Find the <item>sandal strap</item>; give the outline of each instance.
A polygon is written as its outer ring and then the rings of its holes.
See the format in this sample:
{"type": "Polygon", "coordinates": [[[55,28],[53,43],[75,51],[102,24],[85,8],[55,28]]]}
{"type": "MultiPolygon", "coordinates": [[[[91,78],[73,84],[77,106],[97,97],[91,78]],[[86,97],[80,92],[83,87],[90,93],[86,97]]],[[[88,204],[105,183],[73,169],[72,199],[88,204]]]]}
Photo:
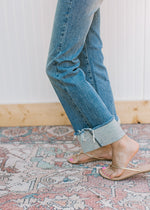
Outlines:
{"type": "Polygon", "coordinates": [[[113,165],[110,166],[116,168],[121,169],[133,171],[142,172],[141,170],[131,168],[121,167],[120,167],[113,165]]]}
{"type": "MultiPolygon", "coordinates": [[[[84,153],[82,151],[82,154],[84,154],[91,158],[97,159],[101,160],[105,158],[99,158],[94,156],[90,154],[84,153]]],[[[80,152],[80,154],[81,154],[81,153],[80,152]]]]}
{"type": "Polygon", "coordinates": [[[85,153],[81,151],[79,153],[75,154],[75,155],[77,159],[78,162],[81,154],[82,154],[86,155],[91,158],[102,160],[104,158],[99,158],[94,156],[90,154],[85,153]]]}

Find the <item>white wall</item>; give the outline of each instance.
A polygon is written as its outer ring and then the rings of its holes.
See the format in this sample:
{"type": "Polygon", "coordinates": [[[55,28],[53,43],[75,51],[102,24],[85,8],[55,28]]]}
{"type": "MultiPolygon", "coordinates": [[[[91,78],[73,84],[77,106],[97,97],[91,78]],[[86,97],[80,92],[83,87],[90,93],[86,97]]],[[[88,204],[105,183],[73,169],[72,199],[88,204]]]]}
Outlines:
{"type": "Polygon", "coordinates": [[[150,99],[150,0],[146,0],[146,4],[145,15],[146,13],[145,20],[145,42],[144,44],[145,50],[143,58],[144,56],[144,72],[143,70],[144,78],[144,82],[143,93],[143,97],[147,99],[150,99]]]}
{"type": "MultiPolygon", "coordinates": [[[[49,81],[45,71],[47,57],[55,10],[57,2],[57,0],[0,0],[0,104],[31,103],[53,102],[58,101],[58,99],[49,81]]],[[[149,57],[150,51],[150,0],[105,0],[101,7],[101,34],[103,39],[105,63],[107,67],[111,82],[115,100],[139,100],[150,99],[150,85],[149,81],[150,75],[150,61],[149,57]]]]}

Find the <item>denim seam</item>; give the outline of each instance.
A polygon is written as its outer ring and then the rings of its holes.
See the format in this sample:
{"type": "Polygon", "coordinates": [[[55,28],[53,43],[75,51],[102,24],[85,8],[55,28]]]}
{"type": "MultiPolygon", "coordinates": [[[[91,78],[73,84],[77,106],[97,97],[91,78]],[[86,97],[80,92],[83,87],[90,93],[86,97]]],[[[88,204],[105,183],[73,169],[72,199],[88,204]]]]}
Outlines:
{"type": "Polygon", "coordinates": [[[62,33],[60,39],[60,43],[58,49],[58,54],[62,49],[63,45],[63,41],[65,37],[65,35],[67,31],[68,25],[68,21],[69,17],[72,4],[72,1],[74,0],[70,0],[70,6],[69,4],[68,9],[66,15],[64,19],[64,24],[62,28],[62,33]]]}
{"type": "MultiPolygon", "coordinates": [[[[97,88],[97,84],[95,79],[95,75],[93,73],[90,63],[89,64],[90,66],[90,70],[92,71],[90,71],[93,81],[94,87],[96,91],[97,92],[98,92],[97,88]]],[[[86,49],[87,56],[88,62],[89,62],[89,57],[87,47],[86,49]]]]}
{"type": "MultiPolygon", "coordinates": [[[[97,144],[98,144],[101,148],[102,146],[98,141],[95,136],[95,140],[97,144]]],[[[88,132],[92,135],[93,135],[91,131],[88,132]]]]}
{"type": "MultiPolygon", "coordinates": [[[[74,0],[70,0],[69,4],[70,4],[67,9],[67,10],[66,14],[64,18],[64,23],[62,27],[62,32],[61,33],[59,45],[57,49],[57,53],[58,55],[61,51],[63,46],[63,41],[65,37],[65,35],[67,31],[68,25],[68,21],[69,17],[72,4],[72,1],[74,0]]],[[[58,76],[58,69],[56,69],[56,76],[58,76]]]]}
{"type": "MultiPolygon", "coordinates": [[[[85,48],[86,60],[88,61],[87,65],[88,64],[90,72],[90,76],[91,76],[94,88],[98,94],[96,79],[95,81],[95,78],[94,71],[92,71],[91,64],[90,66],[88,51],[87,47],[87,43],[86,43],[88,40],[88,35],[87,38],[85,42],[85,48]]],[[[115,116],[114,114],[113,116],[115,116]]]]}
{"type": "MultiPolygon", "coordinates": [[[[59,46],[57,50],[57,53],[61,53],[59,52],[61,51],[63,46],[63,42],[65,37],[66,31],[67,33],[68,21],[70,12],[73,0],[70,0],[70,4],[67,11],[67,14],[64,20],[64,24],[62,28],[63,28],[63,33],[61,35],[60,42],[59,46]]],[[[70,99],[74,105],[74,108],[76,108],[82,117],[85,123],[90,127],[89,122],[88,123],[87,118],[86,120],[83,114],[82,116],[82,114],[74,102],[69,94],[69,92],[68,92],[66,87],[64,85],[64,89],[66,93],[67,93],[70,98],[70,99]]],[[[57,68],[56,75],[57,73],[56,77],[57,75],[58,77],[58,70],[57,68]]],[[[61,80],[60,83],[61,81],[63,85],[63,83],[61,80]]]]}
{"type": "MultiPolygon", "coordinates": [[[[91,66],[89,62],[89,57],[87,49],[87,44],[85,41],[85,47],[86,59],[88,63],[87,62],[90,72],[89,70],[90,74],[90,75],[92,79],[93,85],[95,90],[97,91],[95,79],[94,79],[92,71],[91,66]]],[[[86,41],[87,41],[87,40],[86,39],[86,41]]]]}

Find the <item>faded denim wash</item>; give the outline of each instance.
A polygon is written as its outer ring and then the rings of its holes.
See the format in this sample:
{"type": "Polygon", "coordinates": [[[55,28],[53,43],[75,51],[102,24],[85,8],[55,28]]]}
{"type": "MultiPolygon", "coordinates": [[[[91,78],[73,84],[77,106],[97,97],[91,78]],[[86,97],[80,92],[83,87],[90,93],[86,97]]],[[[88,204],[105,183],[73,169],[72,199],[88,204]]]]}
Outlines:
{"type": "Polygon", "coordinates": [[[78,139],[84,152],[87,152],[112,143],[122,138],[125,134],[120,125],[117,121],[120,121],[116,113],[113,95],[107,70],[103,63],[104,58],[103,56],[102,49],[103,45],[100,36],[100,7],[102,0],[58,0],[53,27],[53,29],[46,66],[46,71],[50,81],[67,115],[73,127],[75,132],[74,134],[78,139]]]}

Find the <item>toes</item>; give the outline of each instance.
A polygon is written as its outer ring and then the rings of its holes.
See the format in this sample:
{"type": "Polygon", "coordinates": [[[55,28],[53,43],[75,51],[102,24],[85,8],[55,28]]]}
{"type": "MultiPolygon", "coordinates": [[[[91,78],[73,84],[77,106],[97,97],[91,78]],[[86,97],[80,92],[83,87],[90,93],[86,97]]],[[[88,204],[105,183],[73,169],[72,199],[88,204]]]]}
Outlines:
{"type": "Polygon", "coordinates": [[[73,158],[71,158],[67,160],[70,162],[73,162],[73,158]]]}
{"type": "Polygon", "coordinates": [[[101,170],[101,174],[103,177],[111,179],[111,176],[110,175],[105,172],[107,171],[101,170]]]}
{"type": "Polygon", "coordinates": [[[110,167],[112,166],[107,166],[109,167],[103,167],[100,171],[102,176],[106,178],[111,179],[116,178],[122,175],[123,171],[124,170],[117,170],[119,169],[115,170],[117,169],[114,170],[110,167]]]}
{"type": "Polygon", "coordinates": [[[118,170],[112,174],[112,178],[116,178],[120,176],[121,176],[124,171],[122,170],[118,170]]]}
{"type": "Polygon", "coordinates": [[[76,164],[81,162],[84,161],[84,156],[83,155],[79,153],[80,154],[76,154],[70,157],[69,156],[68,162],[76,164]]]}
{"type": "Polygon", "coordinates": [[[104,167],[101,169],[101,173],[106,177],[110,179],[113,178],[113,173],[114,173],[112,169],[111,170],[110,166],[106,167],[104,167]]]}
{"type": "Polygon", "coordinates": [[[73,155],[72,157],[70,157],[68,158],[68,162],[72,163],[76,163],[75,159],[76,160],[73,155]]]}
{"type": "Polygon", "coordinates": [[[104,175],[109,176],[109,172],[108,167],[106,168],[107,167],[103,167],[102,170],[104,175]]]}

